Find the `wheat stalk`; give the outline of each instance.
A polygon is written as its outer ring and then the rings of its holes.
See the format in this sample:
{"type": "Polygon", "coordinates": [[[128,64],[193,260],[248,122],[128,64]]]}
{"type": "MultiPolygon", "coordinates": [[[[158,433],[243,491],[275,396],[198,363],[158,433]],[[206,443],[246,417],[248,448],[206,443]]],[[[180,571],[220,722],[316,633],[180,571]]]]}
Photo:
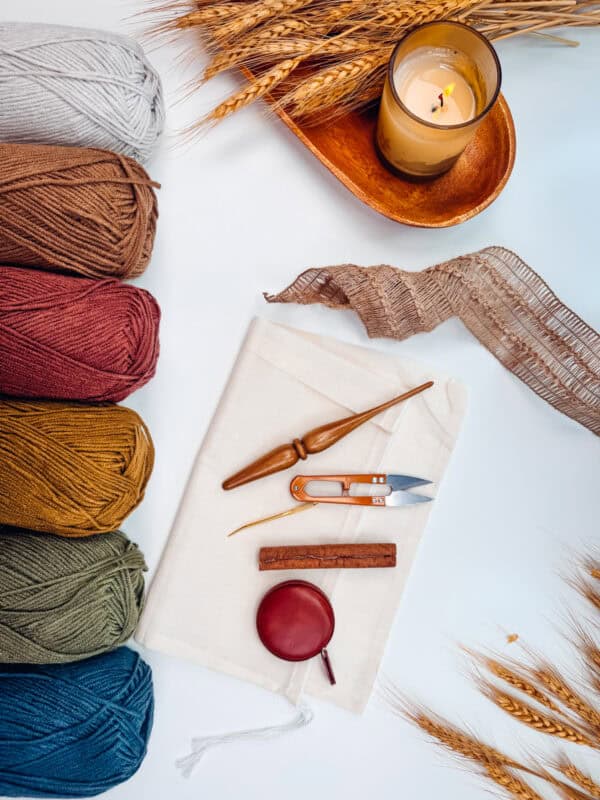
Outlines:
{"type": "MultiPolygon", "coordinates": [[[[301,115],[304,124],[315,124],[321,121],[333,121],[348,111],[348,102],[360,102],[363,106],[378,99],[381,92],[376,73],[367,75],[362,81],[357,81],[352,91],[352,101],[348,100],[346,84],[338,87],[330,87],[326,94],[317,93],[303,101],[301,115]]],[[[293,109],[286,109],[293,116],[300,116],[294,114],[293,109]]]]}
{"type": "MultiPolygon", "coordinates": [[[[394,712],[415,724],[438,744],[455,754],[479,766],[491,778],[495,775],[500,777],[500,771],[504,772],[502,782],[494,781],[502,786],[507,774],[515,781],[519,780],[511,773],[515,770],[542,780],[564,792],[576,792],[573,788],[548,772],[519,762],[473,736],[466,733],[440,717],[413,706],[404,701],[393,688],[388,685],[383,690],[394,712]]],[[[587,793],[579,792],[576,800],[597,800],[596,795],[588,789],[587,793]]],[[[571,780],[570,776],[563,772],[571,780]]]]}
{"type": "Polygon", "coordinates": [[[557,785],[559,795],[565,800],[594,800],[591,796],[577,788],[566,784],[561,784],[559,788],[557,785]]]}
{"type": "Polygon", "coordinates": [[[258,52],[264,51],[265,45],[272,45],[290,36],[299,37],[306,32],[309,26],[305,20],[289,17],[269,24],[240,38],[240,43],[223,50],[213,57],[203,74],[203,80],[207,80],[225,70],[245,65],[251,61],[253,56],[258,52]]]}
{"type": "Polygon", "coordinates": [[[591,557],[586,559],[584,563],[584,568],[592,578],[596,580],[600,580],[600,562],[595,557],[591,557]]]}
{"type": "Polygon", "coordinates": [[[584,583],[586,584],[582,584],[582,592],[585,598],[596,610],[600,610],[600,594],[588,583],[584,583]]]}
{"type": "Polygon", "coordinates": [[[223,20],[229,19],[239,13],[239,7],[234,3],[227,3],[220,5],[207,5],[180,17],[177,21],[177,27],[183,29],[198,26],[208,26],[218,24],[223,20]]]}
{"type": "Polygon", "coordinates": [[[283,61],[256,79],[246,87],[233,95],[220,104],[201,121],[200,125],[207,123],[216,122],[267,94],[282,82],[298,65],[301,59],[297,58],[283,61]]]}
{"type": "Polygon", "coordinates": [[[600,647],[589,637],[585,637],[581,643],[581,647],[584,658],[589,670],[593,673],[600,675],[600,647]]]}
{"type": "MultiPolygon", "coordinates": [[[[378,3],[372,11],[370,16],[363,15],[361,27],[366,31],[371,31],[380,36],[384,35],[396,38],[404,30],[429,22],[450,18],[459,13],[464,14],[472,7],[480,4],[481,0],[439,0],[435,3],[430,0],[418,0],[418,2],[410,3],[378,3]]],[[[351,16],[349,22],[353,21],[351,16]]]]}
{"type": "Polygon", "coordinates": [[[541,732],[576,744],[583,745],[596,749],[600,749],[598,743],[581,730],[557,717],[544,714],[513,696],[501,691],[490,683],[485,690],[486,695],[500,708],[517,720],[530,727],[541,732]]]}
{"type": "Polygon", "coordinates": [[[427,714],[425,711],[409,707],[399,708],[393,705],[394,710],[402,716],[415,724],[425,733],[447,749],[468,760],[485,765],[493,764],[526,769],[500,751],[474,737],[467,734],[439,717],[427,714]]]}
{"type": "Polygon", "coordinates": [[[353,54],[370,49],[370,44],[364,40],[348,39],[334,39],[321,45],[319,41],[308,39],[294,38],[281,38],[254,42],[228,51],[224,51],[215,56],[205,70],[203,79],[207,80],[221,72],[242,65],[253,65],[261,62],[270,57],[286,57],[307,56],[319,48],[319,58],[326,58],[343,54],[353,54]]]}
{"type": "Polygon", "coordinates": [[[600,784],[596,783],[591,776],[581,770],[565,757],[554,765],[555,769],[563,774],[567,778],[574,783],[585,790],[590,797],[600,799],[600,784]]]}
{"type": "Polygon", "coordinates": [[[287,93],[278,101],[277,106],[284,109],[293,115],[301,116],[306,113],[306,109],[314,105],[315,98],[319,97],[321,108],[327,107],[337,100],[341,99],[341,87],[345,88],[347,95],[355,92],[357,88],[363,84],[365,79],[389,60],[390,48],[381,48],[371,54],[357,57],[321,70],[312,76],[302,81],[293,89],[287,93]]]}
{"type": "Polygon", "coordinates": [[[266,40],[262,43],[257,42],[239,46],[238,47],[223,51],[214,56],[204,71],[202,80],[206,81],[225,71],[242,65],[253,64],[265,56],[282,55],[282,48],[281,43],[276,39],[271,40],[266,40]]]}
{"type": "Polygon", "coordinates": [[[284,37],[293,35],[297,36],[307,32],[310,28],[308,21],[301,18],[289,17],[282,19],[278,19],[262,27],[257,31],[253,32],[245,41],[249,43],[275,39],[279,37],[284,37]]]}
{"type": "Polygon", "coordinates": [[[333,30],[342,23],[345,23],[349,16],[355,12],[355,10],[363,5],[363,0],[344,0],[346,1],[333,4],[325,2],[322,6],[316,5],[306,10],[306,17],[315,28],[320,28],[327,32],[333,30]]]}
{"type": "MultiPolygon", "coordinates": [[[[600,713],[566,681],[559,671],[548,664],[542,664],[534,668],[526,667],[519,669],[509,664],[482,654],[470,653],[472,657],[492,675],[498,678],[508,685],[531,698],[541,705],[563,716],[565,722],[569,722],[569,718],[565,716],[564,707],[576,714],[590,735],[590,739],[598,739],[600,730],[600,713]],[[563,708],[555,703],[547,693],[562,703],[563,708]]],[[[494,687],[489,682],[483,681],[482,686],[484,693],[489,694],[494,687]]]]}
{"type": "Polygon", "coordinates": [[[304,58],[321,50],[326,43],[320,42],[317,46],[305,53],[303,57],[289,58],[283,61],[254,80],[250,84],[221,103],[201,121],[200,125],[217,122],[227,116],[271,92],[295,70],[304,58]]]}
{"type": "MultiPolygon", "coordinates": [[[[224,46],[229,41],[254,28],[265,21],[282,15],[291,13],[298,9],[309,4],[312,0],[260,0],[241,7],[245,9],[237,14],[234,18],[220,26],[215,28],[210,31],[212,37],[219,45],[224,46]]],[[[237,2],[235,7],[239,8],[237,2]]]]}
{"type": "Polygon", "coordinates": [[[481,767],[486,774],[493,779],[492,772],[499,776],[499,769],[511,776],[514,781],[519,780],[511,773],[515,770],[539,779],[545,781],[564,793],[571,792],[571,796],[577,800],[598,800],[597,792],[598,788],[591,778],[580,771],[566,760],[554,767],[566,777],[581,786],[586,792],[576,790],[547,771],[527,765],[513,759],[495,748],[468,734],[439,717],[412,706],[393,694],[394,690],[389,687],[383,690],[392,698],[390,702],[393,710],[416,725],[432,739],[449,751],[481,767]],[[575,780],[575,770],[582,777],[582,781],[575,780]]]}
{"type": "Polygon", "coordinates": [[[574,712],[595,731],[597,737],[600,730],[600,713],[594,709],[590,703],[573,689],[557,670],[546,664],[532,671],[533,677],[537,680],[552,694],[557,698],[568,708],[574,712]]]}
{"type": "Polygon", "coordinates": [[[481,768],[492,780],[495,776],[503,780],[494,781],[509,791],[508,777],[517,782],[511,784],[515,789],[520,786],[520,791],[533,791],[514,775],[515,771],[537,778],[553,786],[566,797],[572,800],[598,800],[595,784],[591,778],[580,771],[574,772],[577,768],[565,758],[556,762],[552,767],[564,776],[582,788],[576,789],[547,770],[520,762],[474,736],[458,728],[441,717],[411,703],[389,682],[381,682],[380,690],[393,712],[414,724],[439,745],[456,755],[481,768]],[[574,779],[575,774],[585,777],[585,781],[578,781],[574,779]]]}
{"type": "MultiPolygon", "coordinates": [[[[154,32],[171,33],[191,27],[202,32],[209,51],[220,50],[209,64],[200,83],[226,70],[238,67],[259,68],[248,89],[237,93],[207,116],[206,120],[215,121],[269,93],[279,81],[277,77],[291,59],[299,58],[314,65],[318,60],[333,62],[309,76],[296,74],[290,77],[290,87],[275,109],[285,109],[292,117],[305,118],[317,112],[321,118],[328,118],[370,102],[381,93],[385,76],[384,67],[393,46],[402,34],[419,24],[445,19],[455,19],[476,26],[490,38],[496,40],[523,33],[533,33],[572,45],[576,42],[545,33],[546,29],[561,24],[574,26],[600,24],[600,4],[594,0],[427,0],[349,0],[333,3],[322,0],[252,0],[248,2],[208,0],[186,3],[176,0],[158,7],[162,14],[172,10],[174,17],[156,26],[154,32]]],[[[600,609],[600,594],[588,586],[587,599],[600,609]]],[[[600,574],[600,567],[596,560],[588,572],[597,579],[600,574]]]]}
{"type": "Polygon", "coordinates": [[[560,708],[543,692],[524,676],[522,672],[516,670],[505,662],[501,662],[488,656],[476,653],[470,654],[493,675],[501,680],[513,688],[521,692],[537,702],[555,712],[560,712],[560,708]]]}
{"type": "MultiPolygon", "coordinates": [[[[310,44],[302,55],[285,61],[254,79],[249,86],[234,95],[222,103],[202,121],[200,125],[218,121],[233,112],[270,92],[275,88],[297,68],[302,61],[338,48],[343,52],[343,46],[340,42],[348,40],[348,34],[353,33],[355,29],[351,28],[331,39],[323,39],[310,44]]],[[[285,4],[295,3],[300,4],[307,0],[263,0],[264,4],[269,2],[271,8],[285,4]]],[[[348,62],[344,67],[348,74],[353,70],[353,62],[348,62]]],[[[371,63],[374,57],[368,55],[365,60],[371,63]]],[[[354,72],[358,70],[358,64],[354,64],[354,72]]],[[[359,62],[360,58],[354,61],[359,62]]]]}
{"type": "MultiPolygon", "coordinates": [[[[594,610],[600,610],[600,594],[592,583],[580,574],[570,580],[571,584],[587,602],[591,605],[594,610]]],[[[583,564],[584,573],[593,579],[593,581],[597,580],[598,566],[595,561],[588,561],[583,564]]]]}
{"type": "Polygon", "coordinates": [[[569,800],[598,800],[593,795],[579,787],[566,782],[556,777],[551,773],[546,770],[542,770],[538,776],[553,786],[561,795],[569,800]]]}
{"type": "Polygon", "coordinates": [[[418,713],[410,718],[425,732],[447,748],[467,759],[488,765],[495,765],[518,766],[512,760],[496,749],[448,724],[444,724],[441,720],[437,720],[422,713],[418,713]]]}
{"type": "MultiPolygon", "coordinates": [[[[169,16],[154,27],[153,33],[169,35],[189,29],[200,31],[205,46],[214,56],[198,84],[226,70],[241,67],[257,73],[246,90],[237,93],[205,118],[213,122],[269,93],[278,80],[280,70],[286,71],[290,59],[299,58],[313,69],[320,60],[328,65],[310,75],[296,73],[290,78],[291,88],[277,106],[298,119],[317,114],[326,119],[369,102],[381,93],[385,76],[385,63],[394,44],[403,34],[415,26],[430,21],[452,19],[473,25],[494,41],[526,32],[570,45],[578,43],[546,32],[557,25],[600,25],[600,0],[412,0],[345,0],[338,2],[318,0],[198,0],[187,2],[162,0],[152,13],[169,16]]],[[[587,599],[595,608],[600,608],[600,593],[588,586],[587,599]]],[[[592,559],[588,571],[589,578],[599,580],[600,564],[592,559]]]]}
{"type": "MultiPolygon", "coordinates": [[[[536,659],[531,665],[508,661],[466,650],[491,678],[479,677],[480,688],[488,698],[513,718],[533,729],[562,740],[600,750],[600,712],[568,682],[557,669],[542,660],[536,659]],[[501,688],[492,679],[500,681],[544,709],[540,710],[501,688]]],[[[384,686],[386,696],[394,711],[415,724],[443,747],[478,766],[485,775],[510,796],[522,800],[542,800],[541,796],[516,773],[537,778],[552,786],[564,800],[600,800],[600,783],[563,755],[547,768],[520,763],[475,737],[465,733],[444,720],[408,703],[391,685],[384,686]]],[[[594,688],[600,691],[600,649],[587,631],[575,622],[575,636],[573,640],[593,678],[594,688]]],[[[585,562],[588,573],[594,580],[598,562],[585,562]]],[[[581,584],[573,583],[580,592],[581,584]]]]}
{"type": "Polygon", "coordinates": [[[485,766],[485,774],[495,783],[503,788],[510,796],[519,800],[542,800],[544,799],[527,784],[516,776],[509,770],[498,764],[489,764],[485,766]]]}

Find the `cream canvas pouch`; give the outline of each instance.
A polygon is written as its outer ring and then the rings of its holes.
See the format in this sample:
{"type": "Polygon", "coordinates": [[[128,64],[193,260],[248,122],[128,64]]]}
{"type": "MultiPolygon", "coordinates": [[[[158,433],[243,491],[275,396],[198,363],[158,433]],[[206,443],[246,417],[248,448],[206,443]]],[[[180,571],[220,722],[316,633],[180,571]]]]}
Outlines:
{"type": "Polygon", "coordinates": [[[435,502],[400,509],[320,504],[308,512],[249,529],[230,539],[226,534],[247,521],[293,507],[288,485],[295,474],[394,472],[426,477],[434,482],[426,492],[435,495],[452,451],[466,407],[466,390],[461,384],[413,362],[257,319],[251,326],[200,450],[149,594],[136,637],[141,644],[253,682],[297,702],[303,693],[326,699],[354,712],[361,712],[368,702],[394,617],[424,528],[435,502]],[[262,596],[276,582],[297,576],[321,586],[335,608],[336,630],[328,648],[338,683],[330,687],[319,659],[294,664],[277,659],[264,648],[256,634],[255,613],[262,596]],[[374,418],[329,449],[299,462],[298,466],[227,492],[221,489],[222,480],[272,448],[299,437],[312,428],[372,407],[432,378],[435,386],[374,418]],[[377,540],[397,543],[397,568],[382,570],[336,570],[270,573],[257,571],[258,548],[278,544],[313,544],[377,540]]]}

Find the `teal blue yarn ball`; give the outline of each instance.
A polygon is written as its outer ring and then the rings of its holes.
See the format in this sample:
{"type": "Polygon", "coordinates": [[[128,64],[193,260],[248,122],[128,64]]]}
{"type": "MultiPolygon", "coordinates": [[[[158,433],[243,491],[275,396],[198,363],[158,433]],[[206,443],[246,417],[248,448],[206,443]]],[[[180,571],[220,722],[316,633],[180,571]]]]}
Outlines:
{"type": "Polygon", "coordinates": [[[114,651],[75,663],[42,666],[4,665],[0,667],[0,796],[16,797],[73,798],[97,795],[127,780],[139,769],[145,755],[152,726],[154,705],[151,669],[137,653],[124,646],[114,651]]]}

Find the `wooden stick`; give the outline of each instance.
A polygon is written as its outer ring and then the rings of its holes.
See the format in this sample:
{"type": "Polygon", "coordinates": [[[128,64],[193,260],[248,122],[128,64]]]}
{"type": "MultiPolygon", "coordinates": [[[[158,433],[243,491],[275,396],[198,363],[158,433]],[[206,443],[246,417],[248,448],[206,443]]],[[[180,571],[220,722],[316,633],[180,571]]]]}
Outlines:
{"type": "Polygon", "coordinates": [[[359,543],[355,544],[341,544],[265,547],[261,548],[259,552],[259,571],[273,570],[323,569],[344,568],[387,568],[396,566],[396,545],[392,543],[378,543],[366,544],[359,543]]]}
{"type": "Polygon", "coordinates": [[[433,386],[433,381],[428,381],[399,396],[361,413],[325,424],[306,433],[302,439],[295,439],[292,443],[281,445],[250,464],[224,481],[222,485],[223,489],[230,490],[247,483],[289,468],[302,459],[306,459],[308,455],[322,452],[336,443],[368,420],[403,401],[412,397],[433,386]]]}

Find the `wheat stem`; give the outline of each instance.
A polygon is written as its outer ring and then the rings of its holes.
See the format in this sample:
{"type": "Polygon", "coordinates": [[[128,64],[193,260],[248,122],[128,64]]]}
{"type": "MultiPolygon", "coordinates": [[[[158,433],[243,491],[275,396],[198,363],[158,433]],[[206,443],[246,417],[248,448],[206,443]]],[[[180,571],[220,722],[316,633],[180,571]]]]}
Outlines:
{"type": "MultiPolygon", "coordinates": [[[[416,725],[439,745],[460,757],[479,766],[490,778],[499,777],[502,770],[502,782],[494,781],[502,786],[507,778],[506,772],[513,780],[518,781],[513,772],[517,771],[544,781],[557,788],[564,796],[579,800],[599,800],[593,790],[594,784],[589,777],[586,785],[578,783],[586,792],[575,789],[546,770],[527,765],[515,760],[472,735],[468,734],[437,715],[432,714],[406,701],[400,693],[389,683],[383,683],[380,689],[394,712],[416,725]]],[[[553,765],[555,769],[573,781],[573,776],[564,772],[563,767],[573,766],[565,759],[553,765]]],[[[520,782],[525,789],[531,788],[520,782]]]]}
{"type": "Polygon", "coordinates": [[[553,711],[560,712],[560,708],[543,692],[524,676],[522,672],[518,671],[507,664],[482,654],[473,654],[474,658],[480,663],[493,675],[512,687],[533,699],[537,702],[553,711]]]}
{"type": "Polygon", "coordinates": [[[564,740],[596,749],[600,749],[598,744],[585,733],[574,726],[562,721],[557,717],[544,714],[513,696],[502,692],[492,685],[488,685],[486,692],[487,696],[500,708],[510,715],[524,724],[543,733],[557,737],[564,740]]]}
{"type": "Polygon", "coordinates": [[[224,46],[232,39],[254,28],[267,20],[293,12],[298,9],[309,4],[312,0],[260,0],[251,3],[241,12],[231,20],[211,31],[211,36],[219,45],[224,46]]]}
{"type": "Polygon", "coordinates": [[[246,106],[270,92],[286,78],[298,65],[301,59],[297,58],[283,61],[251,82],[247,87],[236,93],[220,104],[203,120],[201,124],[220,121],[225,117],[246,106]]]}
{"type": "Polygon", "coordinates": [[[556,764],[555,768],[571,781],[585,790],[591,797],[600,799],[600,785],[593,780],[591,776],[581,770],[566,758],[556,764]]]}
{"type": "Polygon", "coordinates": [[[489,764],[485,766],[485,774],[495,783],[503,788],[510,796],[519,800],[542,800],[544,799],[527,784],[516,776],[509,770],[498,764],[489,764]]]}
{"type": "MultiPolygon", "coordinates": [[[[276,107],[299,119],[317,113],[326,119],[368,103],[381,92],[384,80],[384,67],[398,38],[415,26],[431,21],[453,19],[472,25],[495,41],[518,35],[531,34],[573,46],[578,42],[547,32],[549,28],[564,25],[573,27],[600,25],[599,0],[415,0],[309,0],[200,0],[186,1],[159,2],[154,12],[164,18],[154,29],[155,34],[171,35],[185,29],[198,30],[213,57],[202,78],[206,80],[226,70],[241,67],[255,74],[248,87],[217,107],[206,119],[214,121],[264,96],[281,82],[280,73],[292,74],[287,69],[291,61],[298,59],[308,67],[292,75],[276,107]],[[315,69],[320,60],[327,66],[315,69]]],[[[586,565],[588,581],[600,580],[600,563],[592,558],[586,565]]],[[[586,590],[587,601],[600,610],[600,593],[590,584],[586,590]]]]}
{"type": "Polygon", "coordinates": [[[336,56],[342,54],[351,54],[370,49],[369,43],[363,40],[348,39],[332,40],[323,44],[318,41],[307,39],[283,39],[257,41],[238,48],[223,52],[214,57],[204,72],[203,79],[208,80],[223,71],[243,64],[248,65],[259,63],[270,57],[306,57],[318,50],[318,56],[322,58],[336,56]]]}
{"type": "Polygon", "coordinates": [[[600,730],[600,713],[593,708],[593,706],[574,690],[560,674],[557,670],[548,665],[532,670],[533,677],[541,683],[546,689],[563,703],[568,708],[573,711],[586,723],[596,730],[596,736],[600,730]]]}
{"type": "Polygon", "coordinates": [[[295,88],[283,96],[277,106],[301,115],[305,110],[305,106],[318,95],[321,99],[323,107],[330,105],[329,92],[339,99],[341,86],[345,87],[346,92],[353,91],[360,85],[363,79],[389,60],[390,48],[383,48],[370,55],[362,56],[332,66],[319,71],[314,75],[298,84],[295,88]]]}

